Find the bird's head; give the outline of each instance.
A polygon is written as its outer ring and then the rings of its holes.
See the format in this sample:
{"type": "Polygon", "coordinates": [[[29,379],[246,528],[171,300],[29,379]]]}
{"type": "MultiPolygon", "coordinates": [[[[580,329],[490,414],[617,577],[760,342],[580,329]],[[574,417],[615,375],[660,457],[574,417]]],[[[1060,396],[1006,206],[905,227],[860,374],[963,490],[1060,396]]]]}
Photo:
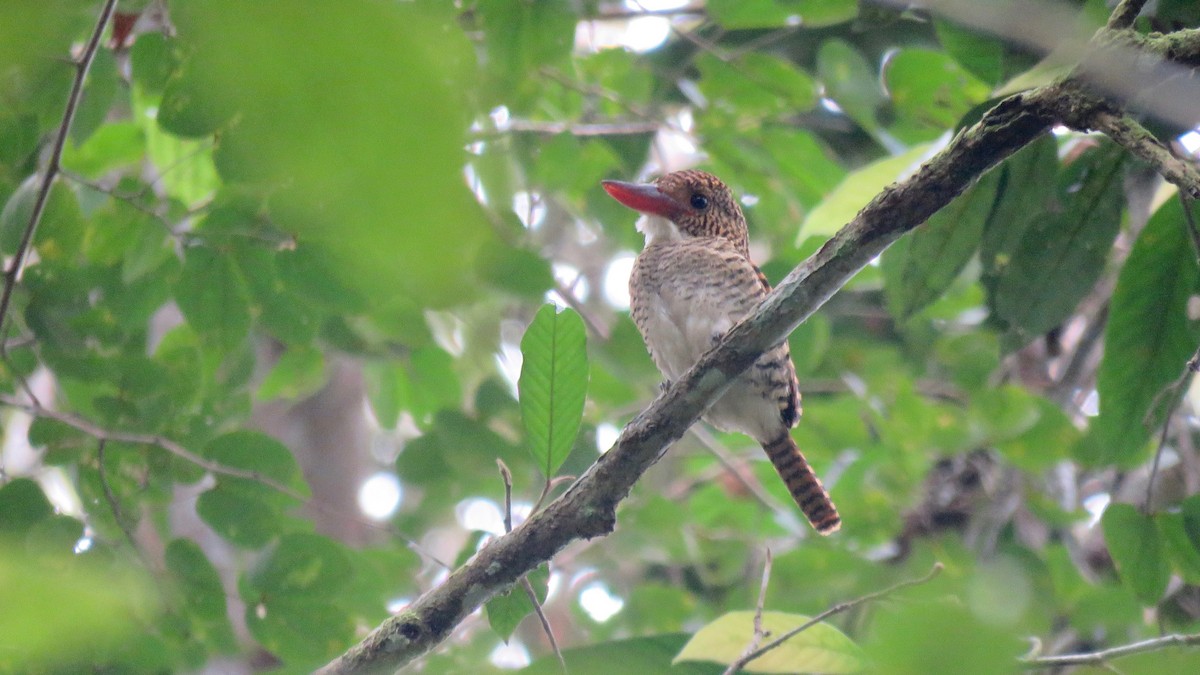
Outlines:
{"type": "Polygon", "coordinates": [[[732,240],[744,253],[747,249],[748,239],[746,222],[738,203],[727,186],[712,174],[696,170],[684,170],[666,174],[650,184],[641,184],[607,180],[602,182],[604,189],[621,204],[647,215],[648,219],[638,226],[647,236],[647,244],[698,237],[720,237],[732,240]]]}

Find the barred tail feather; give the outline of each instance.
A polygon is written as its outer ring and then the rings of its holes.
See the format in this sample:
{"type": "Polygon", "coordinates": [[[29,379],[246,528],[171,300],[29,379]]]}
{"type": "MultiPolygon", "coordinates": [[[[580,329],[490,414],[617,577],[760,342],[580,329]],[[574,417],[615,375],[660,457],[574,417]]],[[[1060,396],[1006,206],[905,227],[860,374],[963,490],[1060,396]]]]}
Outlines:
{"type": "Polygon", "coordinates": [[[782,437],[772,442],[763,444],[763,448],[797,504],[819,534],[830,535],[841,527],[841,519],[828,493],[789,434],[785,433],[782,437]]]}

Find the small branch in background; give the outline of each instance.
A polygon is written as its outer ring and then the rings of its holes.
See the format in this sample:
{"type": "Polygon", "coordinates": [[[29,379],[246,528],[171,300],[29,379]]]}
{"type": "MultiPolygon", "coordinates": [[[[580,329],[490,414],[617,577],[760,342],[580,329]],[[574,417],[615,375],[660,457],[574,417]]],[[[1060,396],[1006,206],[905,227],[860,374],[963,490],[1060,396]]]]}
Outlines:
{"type": "Polygon", "coordinates": [[[58,421],[100,441],[111,442],[121,442],[158,447],[190,463],[215,474],[251,480],[271,488],[303,503],[307,501],[307,497],[287,486],[263,475],[259,472],[239,469],[214,462],[194,453],[175,441],[159,435],[123,432],[105,429],[88,420],[70,413],[55,411],[37,404],[23,401],[8,395],[0,395],[0,404],[22,410],[33,416],[58,421]]]}
{"type": "Polygon", "coordinates": [[[1057,668],[1082,665],[1092,665],[1102,667],[1109,666],[1108,661],[1122,657],[1139,653],[1155,651],[1170,647],[1179,647],[1200,645],[1200,633],[1195,634],[1173,634],[1094,652],[1055,656],[1046,656],[1022,659],[1021,664],[1025,669],[1032,670],[1057,668]]]}
{"type": "Polygon", "coordinates": [[[74,63],[75,73],[61,123],[55,135],[49,159],[43,173],[30,218],[22,234],[20,242],[10,263],[3,273],[3,288],[0,292],[0,338],[4,333],[4,328],[11,304],[12,295],[24,269],[37,227],[44,212],[55,179],[61,167],[61,159],[67,138],[81,98],[86,77],[99,46],[103,34],[115,10],[118,0],[106,0],[102,8],[93,31],[80,56],[74,63]]]}
{"type": "Polygon", "coordinates": [[[1107,22],[1106,27],[1111,30],[1117,30],[1131,27],[1137,17],[1147,2],[1147,0],[1121,0],[1110,16],[1107,22]]]}
{"type": "Polygon", "coordinates": [[[190,233],[176,231],[173,225],[160,210],[146,205],[143,201],[149,189],[148,187],[138,192],[123,192],[87,178],[66,169],[60,169],[59,173],[68,180],[121,202],[140,212],[153,218],[160,223],[171,238],[184,239],[189,237],[190,233]]]}
{"type": "Polygon", "coordinates": [[[751,655],[758,649],[763,639],[768,638],[768,632],[764,631],[762,624],[762,617],[767,589],[773,560],[771,550],[767,548],[758,599],[753,622],[753,637],[740,657],[729,665],[722,675],[732,675],[742,669],[749,660],[751,655]]]}
{"type": "MultiPolygon", "coordinates": [[[[531,603],[552,648],[558,660],[563,674],[567,674],[567,666],[550,624],[543,610],[536,593],[526,574],[520,580],[520,584],[531,603]]],[[[506,534],[512,532],[512,475],[506,464],[498,457],[496,461],[504,486],[504,505],[503,520],[506,534]]],[[[547,481],[547,491],[549,488],[551,481],[547,481]]]]}
{"type": "Polygon", "coordinates": [[[944,565],[940,562],[935,562],[930,572],[919,578],[900,582],[882,590],[862,596],[856,599],[836,604],[828,609],[813,617],[807,622],[738,660],[744,665],[780,646],[793,637],[830,617],[844,612],[866,603],[881,599],[903,589],[927,583],[943,571],[944,565]]]}
{"type": "Polygon", "coordinates": [[[1132,117],[1108,111],[1102,111],[1085,117],[1081,122],[1094,129],[1103,133],[1134,155],[1148,162],[1167,180],[1178,187],[1183,194],[1193,199],[1200,199],[1200,173],[1193,162],[1179,158],[1132,117]]]}

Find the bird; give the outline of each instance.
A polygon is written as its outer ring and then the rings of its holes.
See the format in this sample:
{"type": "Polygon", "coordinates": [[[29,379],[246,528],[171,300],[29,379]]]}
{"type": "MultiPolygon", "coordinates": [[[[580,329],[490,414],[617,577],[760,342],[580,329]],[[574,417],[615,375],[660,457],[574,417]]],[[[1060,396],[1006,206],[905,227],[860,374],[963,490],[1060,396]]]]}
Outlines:
{"type": "MultiPolygon", "coordinates": [[[[665,174],[652,183],[633,183],[611,180],[601,181],[606,192],[618,202],[644,215],[636,226],[645,236],[645,246],[634,262],[629,283],[631,316],[667,385],[679,378],[734,325],[752,313],[772,288],[750,256],[747,221],[731,190],[713,174],[696,170],[683,170],[665,174]]],[[[799,384],[786,340],[763,353],[708,410],[703,419],[721,430],[741,432],[754,438],[762,447],[799,507],[817,532],[825,536],[840,529],[841,520],[835,505],[789,432],[801,415],[799,384]]]]}

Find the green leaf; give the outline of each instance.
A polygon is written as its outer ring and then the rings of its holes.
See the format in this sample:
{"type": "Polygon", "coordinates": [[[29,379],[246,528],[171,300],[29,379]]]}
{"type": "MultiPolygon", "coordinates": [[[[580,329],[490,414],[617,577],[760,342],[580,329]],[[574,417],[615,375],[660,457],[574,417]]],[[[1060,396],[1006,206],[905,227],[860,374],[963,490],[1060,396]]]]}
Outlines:
{"type": "Polygon", "coordinates": [[[201,519],[223,538],[237,546],[252,549],[261,548],[281,532],[283,526],[281,513],[275,504],[271,503],[260,493],[243,489],[227,483],[220,483],[199,495],[196,505],[196,510],[201,519]]]}
{"type": "Polygon", "coordinates": [[[943,52],[923,49],[903,49],[887,61],[884,76],[896,117],[895,123],[890,127],[902,140],[911,141],[932,140],[954,126],[961,116],[988,97],[990,89],[943,52]]]}
{"type": "Polygon", "coordinates": [[[1182,504],[1183,513],[1158,513],[1155,517],[1168,554],[1173,564],[1173,569],[1189,584],[1200,583],[1200,496],[1194,495],[1182,504]]]}
{"type": "Polygon", "coordinates": [[[12,536],[23,535],[38,522],[53,515],[53,509],[45,494],[37,483],[27,478],[17,478],[0,487],[0,538],[12,536]]]}
{"type": "Polygon", "coordinates": [[[936,213],[922,226],[884,253],[882,263],[889,308],[898,321],[903,322],[941,296],[952,284],[975,253],[985,223],[994,205],[1000,176],[992,171],[945,207],[936,213]]]}
{"type": "MultiPolygon", "coordinates": [[[[747,672],[774,673],[816,672],[823,673],[857,673],[865,667],[864,657],[857,645],[839,630],[826,623],[817,623],[749,664],[746,668],[747,672]]],[[[697,631],[671,663],[686,661],[709,661],[727,665],[739,658],[753,638],[755,611],[735,611],[727,613],[697,631]]],[[[765,610],[762,614],[762,626],[774,639],[810,620],[809,616],[765,610]]]]}
{"type": "Polygon", "coordinates": [[[296,400],[314,394],[325,382],[325,361],[322,352],[314,348],[290,348],[281,355],[264,379],[257,392],[257,397],[261,400],[270,400],[280,398],[296,400]]]}
{"type": "Polygon", "coordinates": [[[552,477],[570,452],[579,430],[586,394],[588,378],[585,327],[579,315],[569,308],[559,312],[554,305],[546,304],[539,310],[522,339],[521,348],[523,359],[518,385],[520,404],[529,447],[539,468],[547,478],[552,477]]]}
{"type": "Polygon", "coordinates": [[[809,75],[788,61],[762,53],[752,52],[734,61],[726,62],[709,53],[703,53],[697,59],[697,67],[701,70],[700,89],[713,105],[722,107],[739,116],[785,114],[793,114],[813,107],[818,102],[817,85],[809,75]]]}
{"type": "Polygon", "coordinates": [[[1200,269],[1188,237],[1183,211],[1178,199],[1169,200],[1156,212],[1138,238],[1118,278],[1112,298],[1104,339],[1105,349],[1098,371],[1099,415],[1091,421],[1088,435],[1078,447],[1078,459],[1094,467],[1115,463],[1127,467],[1142,461],[1150,430],[1160,425],[1163,413],[1182,392],[1166,396],[1153,408],[1162,391],[1184,372],[1187,361],[1200,343],[1200,325],[1189,319],[1188,303],[1200,285],[1200,269]]]}
{"type": "Polygon", "coordinates": [[[546,291],[553,287],[554,281],[549,262],[544,258],[531,251],[503,246],[495,246],[481,251],[477,261],[480,278],[495,288],[521,296],[535,299],[543,297],[546,291]]]}
{"type": "Polygon", "coordinates": [[[275,598],[287,598],[291,600],[323,600],[335,598],[348,583],[352,568],[349,558],[341,545],[323,536],[307,533],[293,533],[284,536],[279,543],[260,563],[247,580],[251,587],[263,595],[275,598]]]}
{"type": "Polygon", "coordinates": [[[165,35],[158,32],[144,32],[138,34],[130,52],[131,71],[133,80],[147,91],[157,93],[162,91],[168,79],[178,63],[165,35]]]}
{"type": "Polygon", "coordinates": [[[1121,185],[1125,151],[1111,142],[1075,161],[1066,177],[1064,203],[1061,211],[1034,222],[1026,230],[1010,261],[996,281],[993,312],[1009,326],[1003,341],[1008,352],[1021,347],[1066,319],[1099,278],[1119,228],[1125,203],[1121,185]]]}
{"type": "MultiPolygon", "coordinates": [[[[261,432],[243,430],[226,433],[210,441],[203,449],[203,455],[223,466],[253,472],[262,477],[270,479],[304,495],[308,495],[308,489],[294,457],[289,449],[277,440],[261,432]]],[[[226,481],[278,495],[274,489],[249,479],[224,476],[218,476],[218,482],[226,481]]],[[[291,501],[291,497],[285,497],[285,501],[291,501]]]]}
{"type": "Polygon", "coordinates": [[[1144,605],[1154,605],[1159,601],[1170,577],[1170,568],[1162,538],[1152,516],[1142,514],[1132,504],[1116,503],[1106,507],[1101,520],[1105,540],[1123,584],[1131,588],[1144,605]]]}
{"type": "Polygon", "coordinates": [[[851,173],[807,215],[796,238],[797,245],[813,235],[831,235],[850,221],[881,190],[918,166],[930,149],[928,145],[918,145],[899,155],[878,160],[851,173]]]}
{"type": "MultiPolygon", "coordinates": [[[[172,108],[170,98],[165,98],[159,107],[157,122],[152,113],[158,101],[134,95],[134,121],[140,123],[146,140],[146,153],[155,166],[161,168],[162,174],[156,182],[168,196],[176,199],[186,206],[191,207],[212,196],[218,187],[219,181],[214,163],[212,141],[207,139],[193,141],[175,134],[174,124],[166,120],[172,108]]],[[[204,136],[213,130],[208,129],[195,135],[204,136]]],[[[169,83],[168,95],[172,90],[169,83]]]]}
{"type": "Polygon", "coordinates": [[[1189,583],[1200,583],[1200,495],[1193,495],[1181,502],[1179,514],[1163,513],[1156,516],[1163,526],[1164,536],[1177,568],[1189,583]]]}
{"type": "Polygon", "coordinates": [[[539,68],[555,66],[567,59],[573,45],[577,20],[572,4],[563,0],[547,0],[531,3],[516,3],[505,0],[485,0],[476,4],[476,9],[483,31],[483,48],[487,55],[485,62],[490,72],[488,93],[494,104],[506,104],[515,111],[528,112],[544,95],[544,79],[536,74],[539,68]]]}
{"type": "Polygon", "coordinates": [[[786,0],[711,0],[705,4],[708,11],[721,26],[728,30],[764,28],[798,25],[807,28],[824,27],[851,20],[858,15],[858,3],[854,0],[806,0],[802,2],[790,2],[786,0]]]}
{"type": "Polygon", "coordinates": [[[118,95],[127,92],[121,75],[118,71],[116,59],[111,50],[98,50],[88,72],[82,96],[77,108],[70,130],[69,139],[76,144],[85,143],[104,123],[118,95]]]}
{"type": "Polygon", "coordinates": [[[1004,44],[997,39],[985,34],[969,30],[951,22],[935,17],[934,24],[938,38],[947,52],[964,68],[989,85],[998,85],[1004,74],[1004,44]]]}
{"type": "Polygon", "coordinates": [[[1016,253],[1027,229],[1036,221],[1048,218],[1048,212],[1055,207],[1056,184],[1059,168],[1056,139],[1048,133],[1020,150],[994,170],[1002,176],[996,205],[985,226],[980,247],[980,256],[983,267],[983,281],[990,294],[994,293],[996,279],[1002,276],[1016,253]]]}
{"type": "MultiPolygon", "coordinates": [[[[533,606],[524,588],[518,582],[505,593],[495,596],[485,604],[485,609],[489,624],[493,631],[506,643],[522,620],[533,612],[533,606]]],[[[527,576],[541,603],[545,601],[549,577],[548,565],[541,565],[527,576]]]]}
{"type": "Polygon", "coordinates": [[[227,621],[225,592],[216,569],[195,542],[187,539],[174,539],[167,547],[164,553],[164,562],[167,570],[177,585],[180,594],[189,612],[205,619],[227,621]]]}
{"type": "Polygon", "coordinates": [[[110,645],[132,644],[145,639],[146,626],[139,618],[156,616],[152,591],[128,573],[128,569],[114,565],[96,565],[80,564],[84,558],[67,555],[33,556],[0,544],[0,594],[5,609],[0,614],[0,647],[3,669],[8,672],[77,672],[96,662],[97,653],[110,645]]]}
{"type": "MultiPolygon", "coordinates": [[[[55,260],[69,259],[79,251],[83,237],[84,227],[78,199],[70,185],[60,181],[51,187],[35,236],[34,244],[39,254],[45,258],[55,260]]],[[[6,252],[15,252],[31,218],[40,184],[37,174],[27,178],[12,195],[0,213],[0,249],[6,252]]]]}
{"type": "Polygon", "coordinates": [[[414,350],[408,358],[392,362],[369,364],[364,369],[368,399],[381,426],[392,429],[396,424],[401,411],[409,411],[418,423],[424,425],[440,410],[459,407],[462,401],[462,392],[459,378],[454,369],[454,359],[450,354],[433,345],[414,350]]]}
{"type": "Polygon", "coordinates": [[[62,165],[71,171],[90,178],[98,178],[114,169],[135,165],[144,159],[145,140],[142,128],[134,122],[114,122],[102,126],[81,145],[68,144],[64,150],[62,165]]]}
{"type": "Polygon", "coordinates": [[[185,250],[184,263],[175,290],[176,301],[188,322],[201,337],[211,341],[221,350],[231,351],[247,338],[251,323],[248,291],[243,277],[230,256],[205,246],[195,246],[185,250]]]}
{"type": "MultiPolygon", "coordinates": [[[[884,93],[879,83],[875,70],[855,47],[840,39],[831,39],[823,42],[818,51],[817,68],[819,76],[825,86],[827,95],[852,119],[867,131],[880,138],[877,110],[884,101],[884,93]]],[[[894,151],[898,148],[888,146],[894,151]]]]}

